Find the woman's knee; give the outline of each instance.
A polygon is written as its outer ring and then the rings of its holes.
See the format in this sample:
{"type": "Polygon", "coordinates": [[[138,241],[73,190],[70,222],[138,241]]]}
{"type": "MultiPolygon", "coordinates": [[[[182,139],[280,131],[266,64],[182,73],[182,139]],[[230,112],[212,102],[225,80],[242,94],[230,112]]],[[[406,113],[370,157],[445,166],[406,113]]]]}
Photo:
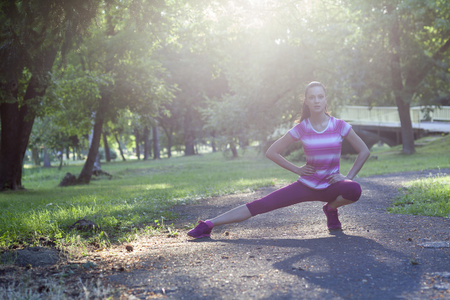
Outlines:
{"type": "Polygon", "coordinates": [[[341,194],[343,198],[354,202],[358,201],[362,193],[362,190],[360,184],[356,182],[352,181],[346,181],[341,192],[341,194]]]}

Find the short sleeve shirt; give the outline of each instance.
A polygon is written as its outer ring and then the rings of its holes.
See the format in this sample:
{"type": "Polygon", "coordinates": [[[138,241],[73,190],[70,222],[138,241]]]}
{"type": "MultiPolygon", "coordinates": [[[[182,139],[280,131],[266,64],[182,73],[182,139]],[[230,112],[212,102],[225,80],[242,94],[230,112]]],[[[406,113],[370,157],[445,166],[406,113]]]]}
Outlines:
{"type": "Polygon", "coordinates": [[[351,129],[351,125],[342,120],[330,116],[328,126],[321,132],[317,132],[313,127],[307,118],[292,128],[289,132],[294,139],[301,142],[303,146],[307,165],[313,166],[317,170],[315,174],[307,176],[300,176],[298,180],[308,186],[314,189],[325,189],[330,185],[327,177],[333,174],[339,173],[342,142],[349,133],[351,129]]]}

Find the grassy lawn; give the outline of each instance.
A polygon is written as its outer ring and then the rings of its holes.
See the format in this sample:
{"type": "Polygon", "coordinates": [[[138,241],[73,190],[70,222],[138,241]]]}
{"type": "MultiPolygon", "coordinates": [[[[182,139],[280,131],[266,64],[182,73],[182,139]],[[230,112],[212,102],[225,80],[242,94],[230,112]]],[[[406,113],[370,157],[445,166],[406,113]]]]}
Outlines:
{"type": "Polygon", "coordinates": [[[450,218],[450,176],[440,176],[440,175],[433,178],[429,178],[413,181],[407,186],[405,188],[393,204],[388,210],[393,213],[409,214],[416,215],[437,216],[450,218]]]}
{"type": "MultiPolygon", "coordinates": [[[[232,160],[226,159],[222,153],[205,154],[192,157],[178,157],[153,161],[135,161],[104,163],[102,168],[113,175],[113,179],[102,178],[87,185],[61,188],[57,186],[67,171],[78,176],[83,164],[65,166],[61,169],[25,168],[23,180],[26,191],[0,193],[0,248],[8,248],[16,244],[39,244],[44,239],[49,239],[62,248],[73,247],[83,250],[86,245],[106,246],[110,243],[121,243],[134,238],[137,234],[162,229],[167,230],[171,220],[175,218],[168,210],[175,205],[185,205],[197,200],[213,196],[250,191],[265,186],[288,183],[296,180],[296,176],[280,168],[252,148],[240,153],[240,158],[232,160]],[[70,231],[68,226],[85,217],[101,226],[101,232],[81,234],[77,231],[70,231]]],[[[428,138],[419,141],[423,146],[418,147],[416,154],[409,156],[399,154],[401,148],[374,148],[372,156],[359,175],[364,176],[387,173],[450,167],[450,135],[432,140],[428,138]]],[[[449,189],[440,188],[448,186],[448,176],[443,176],[439,180],[445,183],[437,188],[434,181],[422,181],[420,189],[444,190],[437,197],[442,199],[443,213],[431,213],[442,209],[431,209],[429,204],[412,209],[411,200],[400,200],[391,211],[398,213],[414,213],[438,215],[448,217],[449,201],[449,189]]],[[[342,173],[346,173],[351,166],[353,157],[342,162],[342,173]]]]}

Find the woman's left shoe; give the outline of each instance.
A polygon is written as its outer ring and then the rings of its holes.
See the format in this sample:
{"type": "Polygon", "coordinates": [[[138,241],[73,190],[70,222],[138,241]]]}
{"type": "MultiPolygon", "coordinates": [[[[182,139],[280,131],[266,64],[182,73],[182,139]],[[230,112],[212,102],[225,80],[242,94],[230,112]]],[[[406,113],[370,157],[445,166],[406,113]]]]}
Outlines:
{"type": "Polygon", "coordinates": [[[339,230],[342,228],[338,216],[338,210],[336,209],[334,209],[328,206],[328,202],[327,204],[323,206],[323,210],[327,218],[327,226],[329,230],[339,230]]]}

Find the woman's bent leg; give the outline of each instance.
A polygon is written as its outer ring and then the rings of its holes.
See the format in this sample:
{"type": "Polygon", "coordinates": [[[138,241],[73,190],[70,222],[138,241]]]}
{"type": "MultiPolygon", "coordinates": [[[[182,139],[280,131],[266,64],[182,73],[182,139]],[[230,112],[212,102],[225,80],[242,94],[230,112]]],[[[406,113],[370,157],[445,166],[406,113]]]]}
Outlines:
{"type": "Polygon", "coordinates": [[[337,208],[346,205],[354,203],[360,198],[361,194],[361,188],[359,184],[353,181],[345,180],[334,184],[329,187],[326,192],[328,200],[326,205],[322,207],[327,219],[327,227],[331,230],[336,230],[341,229],[341,222],[339,221],[337,208]]]}
{"type": "Polygon", "coordinates": [[[339,196],[333,201],[328,203],[328,207],[335,209],[336,209],[342,206],[350,204],[355,203],[355,201],[353,201],[346,199],[341,196],[339,196]]]}
{"type": "Polygon", "coordinates": [[[345,180],[336,183],[330,186],[327,190],[328,198],[333,200],[328,200],[328,207],[335,209],[342,206],[354,203],[360,198],[362,192],[360,184],[356,182],[349,180],[345,180]]]}

